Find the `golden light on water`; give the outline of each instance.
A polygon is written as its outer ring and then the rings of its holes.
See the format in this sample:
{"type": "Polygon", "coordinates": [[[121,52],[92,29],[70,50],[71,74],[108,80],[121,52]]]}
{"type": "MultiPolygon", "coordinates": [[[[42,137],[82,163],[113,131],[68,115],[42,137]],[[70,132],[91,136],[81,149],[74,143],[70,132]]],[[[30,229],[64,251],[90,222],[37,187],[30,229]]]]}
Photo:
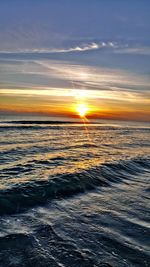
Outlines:
{"type": "Polygon", "coordinates": [[[82,103],[80,105],[79,103],[76,107],[76,111],[80,117],[85,117],[88,111],[88,106],[86,104],[82,103]]]}

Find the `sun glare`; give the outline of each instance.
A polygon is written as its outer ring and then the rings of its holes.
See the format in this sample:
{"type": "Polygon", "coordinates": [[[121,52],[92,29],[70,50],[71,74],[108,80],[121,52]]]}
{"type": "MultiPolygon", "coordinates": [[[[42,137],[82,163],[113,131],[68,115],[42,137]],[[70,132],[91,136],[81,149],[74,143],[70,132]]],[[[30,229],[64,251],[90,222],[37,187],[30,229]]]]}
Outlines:
{"type": "Polygon", "coordinates": [[[78,104],[76,108],[76,110],[79,116],[81,117],[85,117],[87,113],[88,109],[89,108],[85,105],[87,104],[78,104]]]}

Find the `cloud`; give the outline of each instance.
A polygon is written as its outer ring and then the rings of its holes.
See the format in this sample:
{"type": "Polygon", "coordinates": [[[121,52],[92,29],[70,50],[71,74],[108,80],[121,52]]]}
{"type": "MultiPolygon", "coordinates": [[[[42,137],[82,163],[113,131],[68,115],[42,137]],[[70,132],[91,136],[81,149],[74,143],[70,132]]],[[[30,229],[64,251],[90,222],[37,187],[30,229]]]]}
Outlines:
{"type": "Polygon", "coordinates": [[[107,51],[118,54],[127,54],[146,55],[150,56],[150,47],[148,46],[144,46],[136,44],[120,43],[112,41],[100,41],[102,42],[97,42],[81,43],[77,45],[68,47],[52,48],[30,48],[22,49],[4,50],[0,50],[0,54],[21,54],[19,55],[26,54],[52,54],[56,54],[75,53],[79,53],[89,51],[98,50],[107,51]]]}
{"type": "Polygon", "coordinates": [[[39,85],[40,86],[60,87],[60,84],[64,88],[72,86],[80,89],[87,89],[87,90],[91,88],[97,90],[102,88],[105,90],[114,90],[114,88],[119,88],[123,91],[149,91],[149,84],[150,80],[148,75],[132,73],[123,70],[106,68],[82,65],[78,64],[74,64],[66,61],[60,60],[26,60],[21,60],[4,61],[0,65],[0,72],[1,76],[0,89],[6,84],[15,86],[14,83],[16,83],[17,87],[20,85],[24,87],[30,87],[31,85],[35,86],[39,85]]]}
{"type": "Polygon", "coordinates": [[[40,48],[24,49],[20,49],[9,51],[11,50],[2,51],[1,49],[0,53],[13,54],[18,53],[22,54],[22,53],[26,54],[25,53],[60,53],[80,52],[88,51],[92,50],[96,50],[104,48],[115,48],[116,46],[116,44],[112,42],[101,42],[99,43],[93,42],[85,44],[80,44],[75,46],[64,48],[40,48]]]}
{"type": "Polygon", "coordinates": [[[114,87],[116,86],[122,88],[123,91],[126,87],[126,90],[134,89],[137,90],[139,86],[140,87],[147,89],[148,88],[149,90],[149,78],[147,75],[143,75],[131,74],[130,72],[117,69],[113,69],[98,67],[94,67],[77,64],[69,64],[71,63],[61,61],[61,62],[60,62],[48,60],[44,61],[36,61],[37,64],[41,65],[41,69],[44,68],[45,70],[47,69],[46,73],[51,76],[61,80],[67,80],[74,84],[75,85],[82,87],[83,85],[86,89],[86,87],[90,87],[94,88],[95,87],[100,89],[101,88],[114,87]]]}
{"type": "Polygon", "coordinates": [[[15,61],[15,70],[12,61],[8,69],[8,61],[7,63],[5,71],[9,70],[7,77],[6,75],[7,84],[1,80],[0,87],[0,94],[3,95],[42,96],[57,97],[71,97],[82,96],[92,99],[107,99],[119,101],[136,102],[143,100],[146,104],[147,99],[149,99],[149,78],[145,75],[138,75],[116,69],[114,70],[106,68],[101,68],[69,63],[64,61],[57,61],[47,60],[43,61],[39,60],[31,61],[23,60],[21,66],[21,61],[15,61]],[[15,79],[13,78],[12,74],[15,75],[15,79]],[[8,84],[8,78],[11,79],[8,84]],[[14,83],[16,78],[16,86],[14,83]]]}

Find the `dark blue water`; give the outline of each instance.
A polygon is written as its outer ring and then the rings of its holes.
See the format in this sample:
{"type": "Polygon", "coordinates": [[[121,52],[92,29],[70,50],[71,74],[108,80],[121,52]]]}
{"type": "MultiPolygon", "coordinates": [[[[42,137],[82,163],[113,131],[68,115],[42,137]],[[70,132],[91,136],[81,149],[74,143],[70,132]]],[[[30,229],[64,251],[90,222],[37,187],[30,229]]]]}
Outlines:
{"type": "Polygon", "coordinates": [[[6,266],[21,267],[32,266],[43,267],[48,266],[75,267],[86,266],[117,267],[150,266],[150,245],[149,241],[150,231],[149,195],[150,189],[150,137],[150,129],[147,124],[140,125],[111,124],[88,125],[64,124],[53,124],[46,122],[1,122],[0,127],[1,136],[0,141],[0,267],[6,266]]]}

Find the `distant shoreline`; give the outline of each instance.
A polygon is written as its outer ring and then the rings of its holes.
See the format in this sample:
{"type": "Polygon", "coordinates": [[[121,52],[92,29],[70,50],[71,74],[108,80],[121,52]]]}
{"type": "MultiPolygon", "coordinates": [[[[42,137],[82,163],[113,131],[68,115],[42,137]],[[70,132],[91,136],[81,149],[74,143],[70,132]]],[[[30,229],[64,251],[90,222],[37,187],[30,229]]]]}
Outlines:
{"type": "Polygon", "coordinates": [[[72,121],[41,121],[43,120],[39,121],[32,121],[28,120],[30,121],[4,121],[1,123],[6,123],[21,124],[26,124],[24,125],[29,124],[104,124],[99,122],[79,121],[76,122],[72,121]]]}

